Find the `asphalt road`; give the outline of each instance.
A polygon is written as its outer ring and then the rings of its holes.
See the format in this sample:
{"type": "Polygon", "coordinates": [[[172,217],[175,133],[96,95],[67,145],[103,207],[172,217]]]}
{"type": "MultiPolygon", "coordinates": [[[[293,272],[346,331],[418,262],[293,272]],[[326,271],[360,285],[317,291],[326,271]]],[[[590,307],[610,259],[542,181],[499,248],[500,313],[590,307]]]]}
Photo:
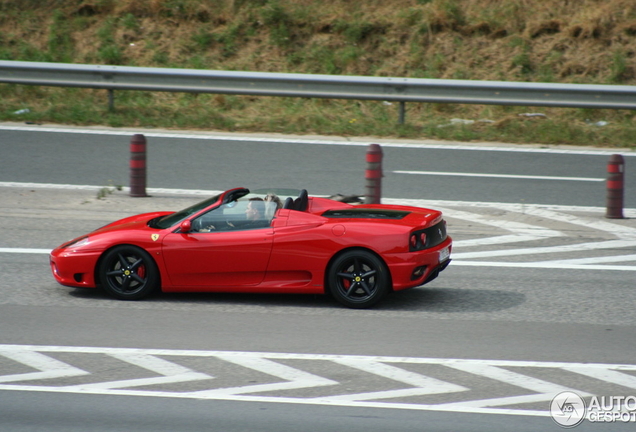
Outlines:
{"type": "MultiPolygon", "coordinates": [[[[357,409],[353,410],[335,407],[293,407],[283,404],[251,404],[222,401],[213,403],[170,399],[73,395],[55,395],[40,393],[19,394],[0,391],[0,399],[11,398],[11,402],[0,406],[3,427],[12,432],[48,432],[52,431],[81,432],[89,431],[184,432],[216,431],[231,432],[260,431],[266,432],[295,431],[319,432],[341,430],[357,432],[414,431],[429,431],[512,430],[519,431],[558,430],[557,425],[549,424],[546,418],[508,417],[502,430],[501,418],[459,414],[426,413],[397,410],[357,409]]],[[[583,424],[578,430],[594,430],[583,424]]]]}
{"type": "MultiPolygon", "coordinates": [[[[299,355],[364,356],[363,361],[375,365],[379,355],[412,359],[450,359],[443,365],[406,366],[408,373],[422,373],[469,388],[469,398],[484,399],[524,395],[510,380],[488,377],[493,361],[507,361],[504,372],[601,395],[634,394],[631,369],[616,382],[586,378],[567,369],[570,364],[634,365],[636,339],[635,272],[560,268],[452,266],[428,286],[391,296],[379,308],[362,311],[343,309],[324,296],[207,294],[159,295],[142,302],[111,301],[100,292],[69,289],[56,285],[49,273],[46,253],[0,253],[0,345],[121,348],[210,351],[226,353],[294,353],[299,355]],[[482,373],[448,372],[447,367],[461,360],[477,361],[482,373]]],[[[561,430],[549,416],[388,408],[234,400],[208,400],[169,396],[62,392],[35,380],[45,391],[10,391],[2,387],[3,377],[32,372],[34,368],[0,355],[0,427],[10,431],[135,430],[353,430],[561,430]]],[[[479,149],[407,148],[384,146],[385,163],[384,196],[396,198],[597,206],[605,204],[602,181],[475,177],[393,173],[399,170],[603,179],[608,155],[479,149]]],[[[301,178],[312,194],[362,193],[365,145],[270,143],[270,139],[249,141],[150,136],[149,186],[185,189],[222,189],[239,185],[296,186],[301,178]]],[[[117,193],[97,201],[94,191],[64,191],[42,188],[0,187],[0,221],[7,228],[0,233],[0,248],[49,248],[137,209],[185,207],[197,197],[185,195],[156,194],[151,198],[136,199],[117,193]]],[[[27,182],[102,186],[127,183],[128,136],[56,132],[49,133],[0,129],[0,182],[27,182]]],[[[124,367],[95,353],[85,353],[46,353],[47,358],[91,372],[88,378],[60,378],[55,385],[85,385],[92,380],[108,382],[139,378],[140,366],[124,367]]],[[[353,391],[390,391],[401,388],[374,373],[361,374],[313,357],[309,360],[284,359],[277,363],[333,380],[353,391]]],[[[456,205],[455,211],[479,212],[504,224],[512,220],[564,232],[563,244],[603,242],[610,233],[559,223],[534,215],[456,205]]],[[[455,215],[449,219],[449,230],[457,242],[492,236],[494,228],[455,215]]],[[[237,385],[255,385],[265,378],[250,369],[216,378],[237,385]]],[[[577,430],[632,430],[633,424],[596,425],[585,421],[577,430]]],[[[206,367],[182,353],[179,364],[201,372],[206,367]]],[[[631,243],[606,253],[636,254],[631,243]]],[[[602,214],[587,212],[581,220],[603,222],[602,214]]],[[[298,389],[295,398],[309,397],[317,389],[298,389]]],[[[197,388],[194,383],[166,390],[184,392],[197,388]]],[[[539,401],[529,408],[544,411],[548,401],[539,401]]],[[[617,224],[625,229],[636,228],[632,219],[617,224]]],[[[561,259],[555,251],[536,259],[561,259]]],[[[627,205],[636,201],[632,190],[626,196],[627,205]]],[[[575,254],[585,260],[596,251],[575,254]]],[[[540,245],[553,245],[554,238],[546,238],[540,245]]],[[[633,174],[628,171],[629,184],[635,184],[633,174]]],[[[225,365],[218,370],[235,370],[225,365]]]]}
{"type": "MultiPolygon", "coordinates": [[[[331,141],[323,137],[315,140],[302,139],[303,146],[296,139],[269,137],[237,138],[231,135],[184,134],[158,131],[105,131],[78,129],[56,129],[52,133],[34,125],[27,130],[13,130],[0,127],[0,181],[85,184],[100,186],[129,184],[130,139],[133,133],[144,133],[148,142],[148,187],[225,190],[234,187],[305,187],[312,194],[364,194],[365,151],[369,141],[331,141]]],[[[376,141],[383,145],[383,196],[397,198],[423,198],[443,200],[478,201],[596,206],[605,206],[606,191],[604,182],[610,151],[547,152],[543,149],[534,147],[519,151],[505,151],[508,147],[450,144],[445,147],[438,142],[413,143],[376,141]],[[580,180],[563,180],[531,178],[448,176],[441,173],[454,173],[487,175],[492,174],[535,177],[557,177],[580,180]],[[395,171],[437,172],[441,175],[403,174],[395,171]]],[[[636,184],[636,169],[629,169],[631,157],[626,157],[626,184],[636,184]]],[[[626,188],[625,206],[636,207],[636,188],[626,188]]]]}

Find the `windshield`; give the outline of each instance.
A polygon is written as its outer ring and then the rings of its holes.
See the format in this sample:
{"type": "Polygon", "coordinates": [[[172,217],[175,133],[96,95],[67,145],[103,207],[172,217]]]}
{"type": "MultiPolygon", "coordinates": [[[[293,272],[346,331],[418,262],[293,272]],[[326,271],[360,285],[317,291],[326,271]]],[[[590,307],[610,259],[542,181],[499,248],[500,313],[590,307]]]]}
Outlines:
{"type": "MultiPolygon", "coordinates": [[[[265,202],[262,218],[271,220],[277,210],[281,208],[283,204],[288,197],[294,198],[298,197],[300,191],[296,189],[273,189],[261,189],[255,190],[246,195],[239,193],[239,198],[226,202],[215,213],[217,214],[228,213],[234,213],[245,218],[245,209],[249,201],[257,200],[265,202]]],[[[165,229],[174,227],[190,216],[212,205],[218,201],[223,194],[219,194],[207,199],[187,208],[169,215],[154,219],[149,222],[150,228],[165,229]]],[[[227,201],[228,197],[224,198],[227,201]]]]}
{"type": "Polygon", "coordinates": [[[166,229],[176,225],[191,215],[213,204],[218,201],[221,195],[216,195],[187,208],[172,214],[150,221],[149,225],[153,228],[166,229]]]}

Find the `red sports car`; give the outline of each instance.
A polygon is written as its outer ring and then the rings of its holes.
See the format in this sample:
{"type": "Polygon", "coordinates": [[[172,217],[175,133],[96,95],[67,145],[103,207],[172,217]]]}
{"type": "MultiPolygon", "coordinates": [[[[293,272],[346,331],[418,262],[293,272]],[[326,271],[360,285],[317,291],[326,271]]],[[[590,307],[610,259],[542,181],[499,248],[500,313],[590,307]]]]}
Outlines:
{"type": "Polygon", "coordinates": [[[347,307],[364,308],[374,305],[388,293],[422,285],[434,279],[449,264],[452,241],[447,235],[445,222],[440,211],[415,207],[388,205],[354,205],[319,197],[308,197],[306,190],[250,190],[236,187],[178,212],[158,212],[129,217],[110,224],[62,245],[51,252],[50,263],[54,277],[62,285],[73,287],[101,287],[114,298],[132,300],[142,298],[159,289],[170,292],[328,293],[347,307]]]}

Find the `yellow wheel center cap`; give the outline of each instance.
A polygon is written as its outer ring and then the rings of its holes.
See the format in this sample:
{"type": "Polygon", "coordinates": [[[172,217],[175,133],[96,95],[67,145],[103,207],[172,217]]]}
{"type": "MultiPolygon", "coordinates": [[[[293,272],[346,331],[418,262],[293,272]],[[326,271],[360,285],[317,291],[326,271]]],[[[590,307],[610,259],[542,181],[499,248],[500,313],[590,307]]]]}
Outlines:
{"type": "Polygon", "coordinates": [[[124,274],[127,276],[128,276],[132,273],[128,270],[125,270],[124,274]]]}
{"type": "Polygon", "coordinates": [[[362,279],[358,276],[356,276],[355,279],[356,282],[360,282],[361,280],[362,279]]]}

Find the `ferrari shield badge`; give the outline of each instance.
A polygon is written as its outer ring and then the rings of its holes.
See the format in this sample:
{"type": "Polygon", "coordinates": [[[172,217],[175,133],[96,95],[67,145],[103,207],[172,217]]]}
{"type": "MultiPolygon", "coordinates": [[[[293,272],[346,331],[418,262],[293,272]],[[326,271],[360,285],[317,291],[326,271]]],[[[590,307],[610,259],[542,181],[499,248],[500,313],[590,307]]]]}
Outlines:
{"type": "Polygon", "coordinates": [[[153,234],[152,233],[151,238],[153,241],[157,241],[159,238],[159,234],[153,234]]]}

